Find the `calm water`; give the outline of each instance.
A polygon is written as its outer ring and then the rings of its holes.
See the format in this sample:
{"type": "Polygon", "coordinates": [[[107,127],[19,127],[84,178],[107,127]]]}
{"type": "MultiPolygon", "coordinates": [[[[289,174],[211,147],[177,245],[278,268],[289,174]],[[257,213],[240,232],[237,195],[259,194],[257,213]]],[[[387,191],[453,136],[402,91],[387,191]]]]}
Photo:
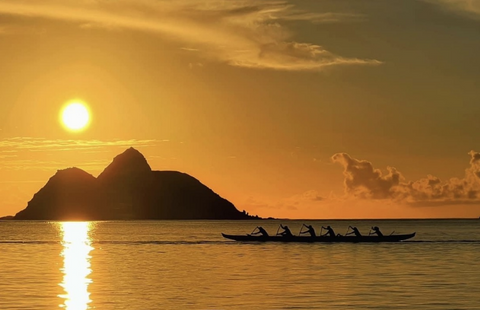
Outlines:
{"type": "MultiPolygon", "coordinates": [[[[366,234],[370,226],[377,225],[387,234],[394,230],[399,233],[418,232],[413,241],[390,244],[317,244],[239,243],[222,239],[220,232],[248,233],[259,223],[274,235],[280,222],[276,221],[249,222],[211,221],[88,222],[0,222],[0,309],[63,309],[72,310],[99,309],[376,309],[480,309],[480,220],[405,220],[397,221],[310,221],[317,227],[330,224],[339,233],[344,234],[348,225],[355,225],[366,234]]],[[[284,221],[296,233],[303,222],[284,221]]]]}

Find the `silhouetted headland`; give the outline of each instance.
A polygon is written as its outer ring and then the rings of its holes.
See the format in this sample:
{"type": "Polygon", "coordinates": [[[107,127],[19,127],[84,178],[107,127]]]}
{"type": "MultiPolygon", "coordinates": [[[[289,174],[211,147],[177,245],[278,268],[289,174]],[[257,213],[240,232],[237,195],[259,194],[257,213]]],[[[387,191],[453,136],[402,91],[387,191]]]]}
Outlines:
{"type": "Polygon", "coordinates": [[[130,148],[121,154],[115,157],[112,163],[96,178],[90,174],[78,168],[71,168],[60,170],[48,180],[45,186],[36,193],[25,209],[15,215],[14,220],[113,220],[172,219],[249,219],[258,218],[249,215],[245,212],[238,211],[232,203],[221,197],[199,181],[190,175],[176,171],[152,171],[144,156],[134,148],[130,148]]]}

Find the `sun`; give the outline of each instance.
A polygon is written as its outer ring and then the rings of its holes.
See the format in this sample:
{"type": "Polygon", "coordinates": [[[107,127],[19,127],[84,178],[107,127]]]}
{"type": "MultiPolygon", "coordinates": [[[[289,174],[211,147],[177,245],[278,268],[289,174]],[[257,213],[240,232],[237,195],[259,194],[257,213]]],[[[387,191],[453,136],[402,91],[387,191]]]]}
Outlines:
{"type": "Polygon", "coordinates": [[[83,130],[87,128],[90,122],[90,112],[87,105],[80,101],[72,101],[67,103],[61,111],[60,116],[60,120],[66,129],[73,131],[79,131],[83,130]]]}

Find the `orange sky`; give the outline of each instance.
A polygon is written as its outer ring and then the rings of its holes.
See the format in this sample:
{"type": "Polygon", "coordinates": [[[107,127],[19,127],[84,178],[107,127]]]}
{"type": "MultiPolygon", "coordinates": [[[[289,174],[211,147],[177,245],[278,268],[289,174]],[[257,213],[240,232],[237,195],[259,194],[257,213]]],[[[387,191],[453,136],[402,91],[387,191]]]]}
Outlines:
{"type": "Polygon", "coordinates": [[[243,210],[262,216],[301,218],[480,217],[480,154],[480,121],[480,57],[480,3],[463,0],[407,0],[395,2],[354,0],[257,1],[141,1],[5,0],[0,2],[0,187],[0,216],[14,214],[26,207],[27,203],[58,169],[76,166],[96,176],[119,153],[131,146],[141,151],[155,170],[178,170],[192,175],[243,210]],[[92,117],[91,125],[83,132],[68,132],[57,119],[65,102],[79,98],[88,104],[92,117]]]}

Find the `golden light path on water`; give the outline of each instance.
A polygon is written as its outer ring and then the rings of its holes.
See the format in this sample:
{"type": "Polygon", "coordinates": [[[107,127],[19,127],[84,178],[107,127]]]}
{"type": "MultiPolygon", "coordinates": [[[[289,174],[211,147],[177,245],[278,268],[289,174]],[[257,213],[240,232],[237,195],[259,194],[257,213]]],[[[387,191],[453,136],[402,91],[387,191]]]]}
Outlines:
{"type": "Polygon", "coordinates": [[[62,243],[63,249],[61,253],[64,263],[62,268],[60,269],[64,275],[63,280],[59,285],[64,288],[65,293],[58,296],[64,299],[64,303],[58,306],[67,310],[84,310],[89,309],[90,295],[88,291],[88,287],[92,280],[88,277],[91,272],[90,253],[93,249],[91,242],[90,234],[92,223],[88,222],[65,222],[59,223],[63,239],[62,243]]]}

